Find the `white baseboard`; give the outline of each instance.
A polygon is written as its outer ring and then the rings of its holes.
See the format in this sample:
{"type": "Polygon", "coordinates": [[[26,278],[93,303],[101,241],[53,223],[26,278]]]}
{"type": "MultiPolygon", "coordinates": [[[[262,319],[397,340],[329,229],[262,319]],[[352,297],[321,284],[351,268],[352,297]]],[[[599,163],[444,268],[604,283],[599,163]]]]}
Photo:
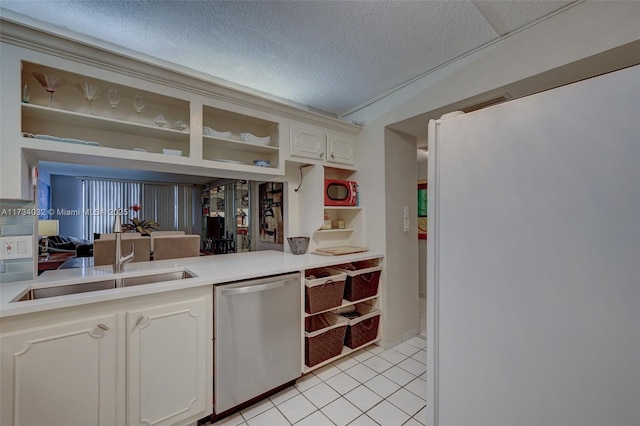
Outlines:
{"type": "Polygon", "coordinates": [[[418,327],[404,333],[400,336],[390,341],[386,340],[381,340],[378,344],[386,349],[392,348],[416,336],[420,337],[420,331],[419,327],[418,327]]]}

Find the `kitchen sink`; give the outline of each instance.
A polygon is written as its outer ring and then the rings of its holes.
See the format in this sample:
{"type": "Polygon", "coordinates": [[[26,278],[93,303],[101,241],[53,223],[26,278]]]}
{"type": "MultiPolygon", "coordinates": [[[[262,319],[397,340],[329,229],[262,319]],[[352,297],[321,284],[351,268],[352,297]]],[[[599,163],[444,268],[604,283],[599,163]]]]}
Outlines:
{"type": "Polygon", "coordinates": [[[33,300],[52,297],[74,294],[125,287],[186,279],[194,277],[186,271],[174,271],[165,273],[149,274],[129,277],[104,280],[45,288],[41,288],[31,289],[21,297],[13,302],[33,300]]]}
{"type": "Polygon", "coordinates": [[[111,279],[109,280],[98,281],[69,285],[65,285],[47,288],[33,289],[30,290],[16,301],[25,301],[65,295],[103,290],[116,288],[116,279],[111,279]]]}
{"type": "Polygon", "coordinates": [[[175,271],[173,272],[145,275],[123,278],[122,277],[123,287],[135,286],[138,285],[171,281],[186,279],[194,277],[186,271],[175,271]]]}

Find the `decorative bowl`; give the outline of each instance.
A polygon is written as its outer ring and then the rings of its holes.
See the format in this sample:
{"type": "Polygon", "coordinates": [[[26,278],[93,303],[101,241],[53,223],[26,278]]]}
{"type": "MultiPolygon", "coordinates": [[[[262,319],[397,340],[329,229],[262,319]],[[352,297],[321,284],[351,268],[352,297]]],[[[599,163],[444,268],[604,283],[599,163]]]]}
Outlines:
{"type": "Polygon", "coordinates": [[[291,253],[298,255],[303,254],[307,251],[308,245],[310,238],[308,237],[288,237],[287,240],[291,249],[291,253]]]}
{"type": "Polygon", "coordinates": [[[267,145],[269,144],[271,139],[270,136],[264,137],[258,137],[250,133],[242,133],[241,132],[240,137],[243,142],[253,143],[254,144],[267,145]]]}
{"type": "Polygon", "coordinates": [[[265,167],[269,167],[270,165],[270,161],[268,160],[260,159],[256,159],[258,160],[254,160],[253,163],[256,166],[265,167]]]}
{"type": "Polygon", "coordinates": [[[230,138],[231,134],[231,132],[230,131],[222,132],[217,131],[209,127],[204,126],[206,127],[203,127],[203,133],[204,135],[213,137],[226,139],[230,138]]]}
{"type": "Polygon", "coordinates": [[[154,122],[155,124],[160,127],[164,127],[167,123],[167,121],[162,114],[159,114],[155,117],[154,122]]]}
{"type": "Polygon", "coordinates": [[[183,131],[187,129],[188,125],[182,120],[177,120],[174,124],[175,128],[180,131],[183,131]]]}
{"type": "Polygon", "coordinates": [[[162,153],[166,155],[178,156],[182,156],[182,150],[166,149],[162,149],[162,153]]]}

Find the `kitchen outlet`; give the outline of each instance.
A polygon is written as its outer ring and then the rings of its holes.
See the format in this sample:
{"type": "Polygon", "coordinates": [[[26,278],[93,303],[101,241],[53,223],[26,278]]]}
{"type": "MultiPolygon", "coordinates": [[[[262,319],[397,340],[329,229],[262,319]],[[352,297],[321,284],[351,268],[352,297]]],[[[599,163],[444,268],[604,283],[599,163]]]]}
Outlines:
{"type": "Polygon", "coordinates": [[[14,242],[9,240],[3,243],[3,248],[5,257],[6,256],[12,256],[14,252],[14,242]]]}
{"type": "Polygon", "coordinates": [[[406,206],[406,204],[403,208],[403,217],[404,219],[408,219],[409,217],[409,206],[406,206]]]}
{"type": "Polygon", "coordinates": [[[410,230],[410,221],[407,217],[407,219],[404,219],[404,232],[409,232],[410,230]]]}
{"type": "Polygon", "coordinates": [[[32,236],[12,236],[10,237],[0,237],[1,250],[0,251],[0,259],[5,260],[11,259],[28,258],[33,256],[32,249],[32,236]]]}

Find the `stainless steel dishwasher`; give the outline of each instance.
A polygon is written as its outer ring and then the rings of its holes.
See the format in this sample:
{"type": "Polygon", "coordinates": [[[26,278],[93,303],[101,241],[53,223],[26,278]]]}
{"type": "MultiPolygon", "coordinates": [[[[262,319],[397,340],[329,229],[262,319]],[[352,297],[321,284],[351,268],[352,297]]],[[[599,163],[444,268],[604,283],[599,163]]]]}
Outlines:
{"type": "Polygon", "coordinates": [[[302,369],[301,344],[302,332],[301,285],[299,273],[267,277],[249,281],[241,281],[214,287],[214,407],[217,415],[241,404],[300,377],[302,369]]]}

